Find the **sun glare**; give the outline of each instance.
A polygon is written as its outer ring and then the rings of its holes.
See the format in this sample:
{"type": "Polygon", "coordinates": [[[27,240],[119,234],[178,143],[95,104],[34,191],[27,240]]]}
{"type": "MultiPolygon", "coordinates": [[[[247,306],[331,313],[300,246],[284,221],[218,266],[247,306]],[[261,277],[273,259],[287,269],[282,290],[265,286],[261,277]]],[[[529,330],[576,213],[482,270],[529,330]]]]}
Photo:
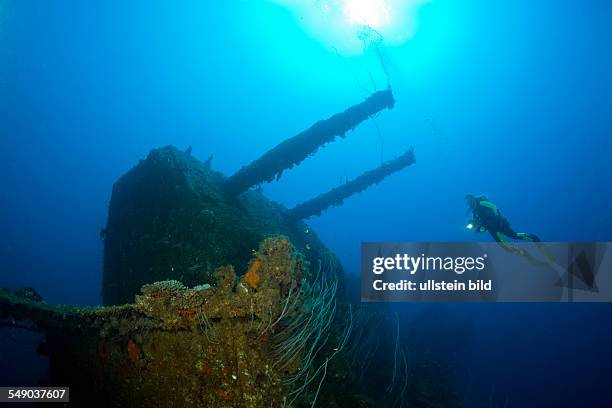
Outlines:
{"type": "Polygon", "coordinates": [[[344,0],[343,6],[344,14],[350,23],[379,29],[387,25],[391,22],[392,11],[390,6],[386,0],[344,0]]]}
{"type": "Polygon", "coordinates": [[[384,40],[385,45],[398,45],[406,41],[414,35],[417,25],[417,11],[420,6],[434,0],[269,0],[287,6],[295,15],[306,31],[321,42],[347,54],[358,54],[364,51],[364,45],[362,35],[365,30],[371,29],[384,40]]]}

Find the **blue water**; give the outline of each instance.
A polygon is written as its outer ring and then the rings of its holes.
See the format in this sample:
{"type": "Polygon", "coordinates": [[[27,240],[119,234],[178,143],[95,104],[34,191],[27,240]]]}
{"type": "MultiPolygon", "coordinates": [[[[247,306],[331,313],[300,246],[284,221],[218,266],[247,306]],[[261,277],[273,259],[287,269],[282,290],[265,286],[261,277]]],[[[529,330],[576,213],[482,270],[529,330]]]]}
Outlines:
{"type": "MultiPolygon", "coordinates": [[[[203,160],[213,154],[213,167],[228,175],[283,140],[317,121],[364,99],[368,90],[386,88],[386,78],[375,53],[334,53],[333,44],[303,28],[299,14],[280,4],[258,1],[158,3],[148,2],[46,2],[0,1],[0,287],[34,286],[49,303],[100,304],[102,244],[98,233],[105,225],[112,184],[153,148],[169,144],[193,148],[193,155],[203,160]]],[[[420,6],[415,35],[401,45],[381,46],[397,103],[395,108],[364,124],[263,189],[266,195],[291,207],[415,146],[416,164],[309,222],[325,243],[337,253],[346,269],[357,277],[360,241],[461,241],[477,239],[465,230],[465,193],[484,193],[497,204],[517,230],[533,232],[546,241],[612,240],[612,162],[612,4],[608,1],[434,1],[420,6]]],[[[612,305],[536,304],[450,305],[407,305],[399,308],[403,325],[424,318],[420,336],[453,361],[457,386],[468,406],[515,406],[604,406],[612,400],[608,386],[612,378],[612,305]],[[470,328],[457,337],[455,322],[470,328]]],[[[36,361],[35,369],[0,375],[0,380],[36,381],[44,376],[44,362],[34,359],[32,349],[0,338],[0,362],[14,370],[19,361],[36,361]]]]}

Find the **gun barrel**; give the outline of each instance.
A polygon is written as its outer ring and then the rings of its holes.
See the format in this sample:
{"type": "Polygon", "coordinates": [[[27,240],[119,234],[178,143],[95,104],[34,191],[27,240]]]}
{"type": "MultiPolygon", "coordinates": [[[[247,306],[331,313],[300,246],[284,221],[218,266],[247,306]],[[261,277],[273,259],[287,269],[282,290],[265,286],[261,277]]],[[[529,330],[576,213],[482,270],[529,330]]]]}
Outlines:
{"type": "Polygon", "coordinates": [[[319,215],[330,206],[338,206],[342,204],[344,200],[354,194],[359,193],[366,189],[373,184],[377,184],[389,175],[402,169],[416,162],[412,148],[400,156],[393,160],[384,163],[375,169],[365,172],[357,178],[305,202],[300,204],[289,210],[287,216],[289,220],[295,221],[307,218],[314,215],[319,215]]]}
{"type": "Polygon", "coordinates": [[[279,179],[283,171],[301,163],[306,158],[326,143],[332,142],[339,135],[344,136],[347,131],[351,130],[371,116],[387,108],[392,108],[395,102],[391,89],[383,90],[371,95],[364,101],[326,119],[316,123],[306,130],[291,138],[287,139],[268,151],[258,159],[243,167],[225,181],[225,187],[227,192],[232,195],[236,195],[258,184],[271,181],[275,178],[279,179]]]}

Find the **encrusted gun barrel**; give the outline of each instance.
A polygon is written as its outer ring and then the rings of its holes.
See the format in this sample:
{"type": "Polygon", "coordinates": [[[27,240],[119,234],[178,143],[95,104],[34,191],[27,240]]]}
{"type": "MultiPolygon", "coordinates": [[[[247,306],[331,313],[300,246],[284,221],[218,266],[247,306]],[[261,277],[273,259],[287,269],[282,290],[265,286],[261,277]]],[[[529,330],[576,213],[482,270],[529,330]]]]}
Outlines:
{"type": "Polygon", "coordinates": [[[343,135],[348,131],[353,129],[363,121],[386,108],[392,108],[395,102],[391,89],[387,89],[373,94],[360,104],[355,105],[340,113],[336,114],[325,120],[319,121],[306,130],[291,138],[284,141],[265,153],[263,156],[244,167],[226,180],[225,185],[226,190],[229,194],[236,195],[258,184],[271,181],[275,178],[279,178],[283,171],[301,163],[305,158],[312,154],[321,146],[332,141],[339,135],[343,135]]]}
{"type": "Polygon", "coordinates": [[[399,171],[416,162],[412,148],[411,148],[400,156],[393,160],[384,163],[376,169],[365,172],[357,178],[305,202],[300,204],[288,211],[287,215],[289,220],[294,221],[305,219],[314,215],[319,215],[326,209],[331,206],[338,206],[342,204],[344,200],[354,194],[359,193],[366,189],[373,184],[377,184],[390,174],[399,171]]]}

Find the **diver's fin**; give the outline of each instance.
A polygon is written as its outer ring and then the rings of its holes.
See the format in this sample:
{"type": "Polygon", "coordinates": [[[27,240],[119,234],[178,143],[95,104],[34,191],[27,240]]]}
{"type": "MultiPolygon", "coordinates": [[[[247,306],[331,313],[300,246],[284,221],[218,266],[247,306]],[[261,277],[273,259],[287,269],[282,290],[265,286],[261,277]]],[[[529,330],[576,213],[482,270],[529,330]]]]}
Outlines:
{"type": "Polygon", "coordinates": [[[515,255],[525,257],[528,261],[536,266],[543,266],[547,264],[547,263],[542,264],[541,262],[536,259],[528,252],[522,249],[516,247],[510,244],[506,236],[502,232],[497,231],[496,233],[497,241],[500,247],[505,250],[515,255]]]}
{"type": "Polygon", "coordinates": [[[544,243],[537,242],[536,244],[538,247],[543,256],[552,264],[556,263],[556,261],[554,257],[550,251],[547,245],[543,244],[544,243]]]}
{"type": "Polygon", "coordinates": [[[536,235],[528,233],[517,233],[517,236],[524,240],[536,243],[536,244],[542,255],[546,258],[549,263],[554,264],[555,262],[555,258],[550,252],[547,246],[541,242],[541,241],[536,235]]]}

